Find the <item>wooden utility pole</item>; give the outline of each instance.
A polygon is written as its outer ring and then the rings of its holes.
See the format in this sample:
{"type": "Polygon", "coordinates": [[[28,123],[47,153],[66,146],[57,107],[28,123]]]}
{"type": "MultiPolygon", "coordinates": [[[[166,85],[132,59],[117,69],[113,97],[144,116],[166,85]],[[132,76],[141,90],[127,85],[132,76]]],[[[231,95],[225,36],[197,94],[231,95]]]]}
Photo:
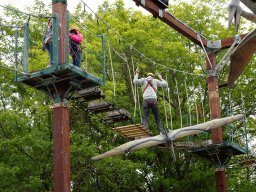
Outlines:
{"type": "MultiPolygon", "coordinates": [[[[66,90],[64,90],[58,87],[58,84],[56,84],[56,91],[54,95],[53,118],[54,140],[54,192],[70,192],[70,142],[69,111],[69,104],[65,97],[66,90]]],[[[67,27],[67,0],[52,0],[52,14],[58,14],[58,18],[59,22],[57,23],[58,27],[58,63],[54,65],[62,64],[67,62],[67,27]]]]}
{"type": "MultiPolygon", "coordinates": [[[[209,95],[210,114],[212,120],[221,118],[220,103],[218,85],[218,80],[216,75],[212,75],[207,78],[209,95]]],[[[225,192],[227,191],[226,178],[225,167],[217,167],[219,168],[215,168],[216,186],[217,192],[225,192]]],[[[217,129],[212,130],[212,138],[213,144],[221,143],[223,142],[222,133],[222,127],[215,128],[217,129]]],[[[209,62],[207,58],[206,63],[208,72],[214,72],[214,71],[216,67],[216,56],[213,52],[213,54],[208,54],[209,62]],[[209,63],[210,60],[211,64],[209,63]]]]}

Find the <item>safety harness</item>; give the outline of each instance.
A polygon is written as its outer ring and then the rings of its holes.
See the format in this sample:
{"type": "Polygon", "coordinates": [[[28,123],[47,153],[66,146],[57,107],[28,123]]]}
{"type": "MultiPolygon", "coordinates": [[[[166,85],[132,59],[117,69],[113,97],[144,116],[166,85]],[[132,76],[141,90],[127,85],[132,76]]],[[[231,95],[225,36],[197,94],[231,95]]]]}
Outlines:
{"type": "MultiPolygon", "coordinates": [[[[157,93],[157,92],[156,88],[152,85],[153,78],[151,81],[150,80],[144,89],[143,91],[143,95],[144,93],[149,86],[151,86],[156,93],[157,93]]],[[[157,98],[154,103],[151,103],[147,102],[144,98],[144,100],[148,106],[154,106],[157,102],[157,98]]]]}
{"type": "Polygon", "coordinates": [[[70,47],[71,53],[74,52],[75,52],[75,54],[71,54],[72,58],[74,59],[79,51],[81,51],[82,53],[81,43],[73,40],[71,38],[73,34],[69,37],[70,39],[69,45],[70,47]],[[76,53],[75,51],[76,49],[76,53]]]}

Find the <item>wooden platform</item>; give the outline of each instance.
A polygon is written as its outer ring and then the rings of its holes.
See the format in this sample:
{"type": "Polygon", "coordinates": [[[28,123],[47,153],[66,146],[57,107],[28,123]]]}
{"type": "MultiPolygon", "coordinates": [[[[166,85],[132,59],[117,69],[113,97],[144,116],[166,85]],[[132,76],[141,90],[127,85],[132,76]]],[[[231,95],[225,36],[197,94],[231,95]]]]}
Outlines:
{"type": "Polygon", "coordinates": [[[21,75],[17,77],[17,81],[27,85],[43,92],[44,92],[49,95],[53,95],[56,90],[55,87],[62,88],[60,89],[66,90],[67,87],[71,87],[70,88],[69,92],[77,91],[97,86],[104,84],[103,80],[71,64],[67,63],[65,64],[61,64],[57,66],[57,68],[51,67],[53,68],[47,68],[31,73],[28,75],[21,75]]]}
{"type": "Polygon", "coordinates": [[[132,138],[144,136],[150,136],[154,134],[143,126],[144,125],[139,124],[136,124],[132,125],[126,126],[114,128],[112,129],[117,132],[122,136],[126,138],[132,138]]]}
{"type": "Polygon", "coordinates": [[[248,160],[240,162],[239,164],[242,166],[254,164],[256,163],[256,160],[254,159],[250,159],[252,160],[248,160]]]}

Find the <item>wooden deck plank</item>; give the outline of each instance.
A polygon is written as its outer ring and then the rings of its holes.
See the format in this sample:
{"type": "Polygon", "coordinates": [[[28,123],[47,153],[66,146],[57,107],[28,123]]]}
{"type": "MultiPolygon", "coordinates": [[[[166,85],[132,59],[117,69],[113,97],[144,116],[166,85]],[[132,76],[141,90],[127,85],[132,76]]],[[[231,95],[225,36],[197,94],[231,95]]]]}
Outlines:
{"type": "Polygon", "coordinates": [[[149,136],[154,134],[143,126],[144,125],[139,124],[135,124],[133,125],[125,126],[113,128],[112,129],[117,132],[122,136],[128,138],[133,138],[143,136],[149,136]]]}

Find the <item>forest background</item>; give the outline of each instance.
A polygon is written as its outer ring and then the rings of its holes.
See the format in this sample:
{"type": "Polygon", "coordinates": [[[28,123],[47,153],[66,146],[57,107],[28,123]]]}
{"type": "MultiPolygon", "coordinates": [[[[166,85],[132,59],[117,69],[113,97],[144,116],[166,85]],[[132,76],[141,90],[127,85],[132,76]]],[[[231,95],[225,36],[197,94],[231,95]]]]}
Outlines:
{"type": "MultiPolygon", "coordinates": [[[[83,4],[79,3],[71,14],[70,26],[78,24],[80,28],[85,23],[89,31],[99,35],[103,33],[105,37],[106,67],[106,75],[107,81],[105,86],[101,86],[108,101],[113,102],[119,107],[129,109],[135,123],[140,123],[141,119],[139,107],[135,107],[134,88],[131,82],[134,73],[133,67],[140,67],[140,78],[148,72],[156,72],[154,65],[145,56],[164,66],[156,65],[158,71],[163,77],[168,79],[170,100],[169,106],[168,89],[159,90],[159,105],[161,118],[166,128],[177,129],[190,123],[195,124],[210,120],[206,77],[188,74],[206,74],[205,63],[201,60],[196,47],[192,42],[159,20],[150,15],[144,15],[139,11],[125,8],[123,0],[118,0],[113,4],[109,4],[107,0],[98,7],[97,14],[110,26],[129,43],[120,38],[100,20],[88,9],[84,13],[83,4]],[[166,118],[165,108],[169,110],[171,105],[172,112],[166,118]],[[109,41],[111,45],[112,68],[108,45],[109,41]],[[138,50],[143,56],[134,50],[130,52],[130,45],[138,50]],[[185,118],[191,109],[190,119],[185,118]],[[169,68],[186,72],[180,73],[169,68]],[[180,106],[182,110],[182,119],[180,115],[180,106]],[[115,75],[113,82],[112,69],[115,75]]],[[[127,154],[115,156],[94,162],[90,158],[129,141],[114,132],[111,128],[133,123],[125,122],[108,125],[101,124],[98,119],[106,117],[106,113],[99,115],[92,115],[85,111],[86,103],[82,105],[70,102],[70,145],[71,185],[72,191],[170,191],[216,191],[214,168],[208,161],[186,151],[176,151],[177,162],[173,161],[170,151],[156,148],[144,149],[127,154]]],[[[0,184],[0,191],[53,191],[53,131],[52,102],[45,94],[34,89],[14,81],[14,72],[1,67],[0,74],[0,184]]],[[[254,158],[255,117],[255,58],[253,57],[245,70],[236,83],[233,89],[221,88],[220,93],[222,118],[227,116],[226,106],[232,108],[233,113],[242,113],[242,105],[241,92],[243,92],[250,146],[250,156],[236,156],[231,159],[227,172],[228,191],[255,191],[255,165],[243,167],[238,164],[244,159],[254,158]]],[[[234,28],[227,30],[227,2],[223,0],[195,0],[190,3],[174,0],[168,9],[173,15],[212,41],[232,37],[236,35],[234,28]]],[[[41,51],[42,39],[47,19],[40,19],[31,17],[30,22],[29,72],[46,68],[49,61],[49,55],[41,51]]],[[[0,65],[14,69],[14,29],[2,28],[0,38],[0,65]]],[[[21,26],[28,21],[28,16],[7,9],[3,9],[0,19],[1,24],[21,26]]],[[[102,62],[96,55],[88,53],[87,62],[87,71],[102,78],[102,62]]],[[[87,31],[86,45],[82,42],[83,47],[96,54],[101,54],[101,40],[87,31]]],[[[34,5],[26,8],[28,13],[51,15],[51,6],[39,0],[35,0],[34,5]]],[[[252,30],[255,26],[242,19],[239,34],[245,33],[252,30]]],[[[229,70],[229,63],[218,76],[220,84],[227,81],[229,70]]],[[[22,59],[23,29],[20,29],[18,55],[20,64],[22,59]]],[[[234,142],[246,148],[244,137],[240,137],[238,132],[234,132],[234,142]]],[[[150,120],[150,130],[157,135],[155,123],[151,113],[150,120]]],[[[238,131],[243,132],[243,122],[232,124],[238,131]]],[[[223,127],[224,141],[228,140],[228,126],[223,127]]],[[[83,52],[82,70],[86,68],[85,50],[83,52]]],[[[190,138],[192,140],[204,139],[205,135],[197,135],[190,138]]],[[[218,63],[226,51],[222,51],[217,58],[218,63]]],[[[141,88],[139,98],[138,102],[142,102],[141,88]]],[[[12,5],[7,5],[17,10],[19,9],[12,5]]],[[[202,50],[198,47],[199,51],[203,54],[202,50]]],[[[183,137],[180,141],[188,139],[183,137]]],[[[209,133],[208,139],[212,138],[209,133]]]]}

